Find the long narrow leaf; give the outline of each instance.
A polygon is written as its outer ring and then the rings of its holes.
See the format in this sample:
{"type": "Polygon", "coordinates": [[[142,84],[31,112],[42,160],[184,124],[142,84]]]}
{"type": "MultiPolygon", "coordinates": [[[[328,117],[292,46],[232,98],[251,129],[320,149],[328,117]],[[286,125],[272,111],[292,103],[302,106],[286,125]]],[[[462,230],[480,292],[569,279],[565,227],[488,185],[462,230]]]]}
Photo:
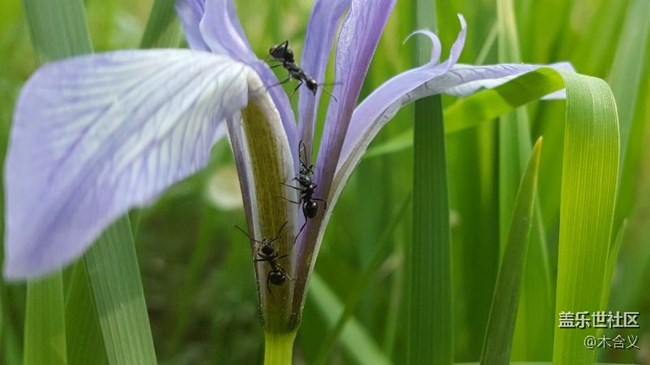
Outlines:
{"type": "Polygon", "coordinates": [[[618,118],[612,92],[605,82],[597,78],[567,73],[561,73],[566,83],[567,98],[562,179],[557,285],[556,310],[553,363],[561,364],[570,363],[585,364],[593,361],[595,353],[582,345],[586,335],[596,335],[596,328],[587,328],[579,331],[559,327],[559,312],[592,312],[601,310],[603,284],[607,277],[607,262],[612,259],[609,255],[619,158],[618,118]]]}
{"type": "MultiPolygon", "coordinates": [[[[360,363],[378,365],[386,365],[391,363],[385,356],[381,350],[357,320],[353,318],[348,321],[343,329],[341,339],[342,344],[353,359],[360,363]]],[[[329,326],[333,326],[343,311],[343,306],[323,280],[317,273],[313,273],[310,282],[308,300],[313,300],[322,316],[329,326]]]]}
{"type": "Polygon", "coordinates": [[[530,161],[520,183],[511,220],[507,242],[495,289],[481,357],[481,364],[509,364],[510,355],[517,314],[517,309],[520,293],[520,285],[524,271],[523,269],[526,258],[530,229],[533,223],[533,214],[542,142],[541,137],[535,145],[530,161]]]}
{"type": "MultiPolygon", "coordinates": [[[[446,148],[441,96],[437,95],[415,102],[414,134],[413,211],[413,240],[410,247],[406,266],[408,282],[408,298],[407,303],[408,323],[406,363],[412,364],[434,363],[444,365],[453,363],[452,305],[451,286],[451,252],[446,159],[446,148]]],[[[420,0],[416,4],[416,26],[436,29],[436,15],[435,2],[420,0]]],[[[426,50],[418,48],[418,61],[427,59],[426,50]]]]}
{"type": "Polygon", "coordinates": [[[33,45],[40,63],[86,53],[92,52],[89,34],[87,30],[84,8],[81,0],[54,0],[50,1],[22,0],[28,22],[33,45]]]}
{"type": "Polygon", "coordinates": [[[179,21],[174,8],[175,0],[155,0],[151,13],[148,20],[146,29],[140,44],[140,48],[157,48],[178,46],[182,38],[182,33],[179,21]]]}
{"type": "Polygon", "coordinates": [[[51,364],[55,365],[67,363],[65,328],[63,312],[63,281],[60,271],[46,278],[32,282],[28,285],[27,296],[27,305],[25,323],[25,353],[24,364],[31,365],[51,364]]]}
{"type": "Polygon", "coordinates": [[[110,364],[156,364],[156,359],[145,300],[143,292],[134,244],[131,235],[131,226],[127,217],[123,217],[107,229],[88,252],[85,257],[89,280],[93,292],[96,309],[102,331],[108,359],[110,364]]]}

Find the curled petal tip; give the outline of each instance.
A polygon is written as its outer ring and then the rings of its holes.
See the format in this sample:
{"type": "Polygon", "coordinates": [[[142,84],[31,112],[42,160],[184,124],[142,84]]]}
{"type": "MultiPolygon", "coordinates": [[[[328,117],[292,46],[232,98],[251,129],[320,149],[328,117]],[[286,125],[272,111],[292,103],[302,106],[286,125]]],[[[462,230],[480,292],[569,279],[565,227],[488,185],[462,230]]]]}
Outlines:
{"type": "Polygon", "coordinates": [[[439,60],[441,52],[441,43],[438,37],[434,33],[427,29],[420,29],[422,30],[417,30],[409,34],[404,40],[401,44],[405,44],[412,36],[418,34],[426,36],[430,40],[432,45],[432,49],[429,63],[427,64],[433,65],[437,64],[439,60]]]}
{"type": "Polygon", "coordinates": [[[457,16],[461,24],[461,29],[465,29],[467,26],[467,25],[466,21],[464,17],[461,13],[457,13],[457,16]]]}

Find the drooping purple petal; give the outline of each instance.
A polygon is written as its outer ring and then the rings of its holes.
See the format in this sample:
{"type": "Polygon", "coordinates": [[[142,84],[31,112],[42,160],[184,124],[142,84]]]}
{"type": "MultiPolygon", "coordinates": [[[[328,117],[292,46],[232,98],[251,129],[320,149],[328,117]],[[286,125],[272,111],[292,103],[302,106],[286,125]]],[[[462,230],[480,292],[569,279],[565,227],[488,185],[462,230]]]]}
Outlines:
{"type": "Polygon", "coordinates": [[[177,0],[175,6],[183,27],[186,38],[191,49],[208,52],[210,50],[208,46],[204,41],[199,28],[200,23],[204,13],[204,0],[177,0]]]}
{"type": "Polygon", "coordinates": [[[249,88],[259,87],[261,82],[255,73],[246,65],[225,57],[186,50],[153,50],[149,51],[125,51],[75,58],[47,65],[35,73],[22,90],[16,109],[5,170],[6,215],[7,219],[5,242],[6,255],[4,271],[7,278],[24,278],[37,276],[62,266],[80,255],[108,224],[132,207],[149,202],[168,186],[205,166],[219,124],[247,104],[249,88]]]}
{"type": "MultiPolygon", "coordinates": [[[[305,72],[320,83],[324,82],[325,73],[331,50],[334,37],[343,12],[349,7],[350,0],[318,0],[314,6],[307,29],[301,65],[305,72]]],[[[306,146],[308,158],[306,163],[310,164],[314,127],[319,102],[323,87],[319,87],[315,97],[311,91],[304,87],[300,91],[299,108],[299,136],[306,146]]],[[[298,141],[291,141],[296,152],[298,141]]]]}
{"type": "MultiPolygon", "coordinates": [[[[451,95],[463,96],[471,94],[482,88],[493,88],[503,84],[521,75],[521,74],[535,70],[541,67],[551,67],[558,70],[569,71],[576,71],[569,62],[560,62],[547,65],[535,64],[505,64],[477,66],[458,64],[453,67],[449,72],[438,79],[432,81],[429,89],[436,93],[443,93],[451,95]]],[[[544,99],[564,99],[566,96],[564,89],[545,97],[544,99]]]]}
{"type": "Polygon", "coordinates": [[[335,168],[338,162],[342,144],[365,77],[380,36],[394,5],[395,0],[352,0],[350,8],[342,27],[337,46],[336,65],[336,84],[333,93],[337,96],[338,102],[330,102],[318,157],[315,176],[319,183],[320,193],[327,196],[335,168]]]}

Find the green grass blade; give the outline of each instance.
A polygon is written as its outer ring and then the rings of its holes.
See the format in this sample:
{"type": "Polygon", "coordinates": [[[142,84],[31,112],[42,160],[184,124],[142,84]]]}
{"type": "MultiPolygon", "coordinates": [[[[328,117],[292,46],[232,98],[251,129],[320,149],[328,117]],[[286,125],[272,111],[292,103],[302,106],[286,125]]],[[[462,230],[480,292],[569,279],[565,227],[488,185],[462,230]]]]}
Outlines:
{"type": "Polygon", "coordinates": [[[532,156],[522,178],[516,198],[504,254],[498,275],[481,356],[481,364],[505,364],[509,363],[520,291],[520,284],[523,276],[530,231],[533,221],[533,210],[535,203],[536,190],[542,142],[541,137],[534,147],[532,156]]]}
{"type": "Polygon", "coordinates": [[[646,64],[644,60],[649,42],[650,32],[650,2],[643,0],[635,0],[629,8],[625,18],[624,27],[615,54],[615,58],[609,80],[612,90],[616,98],[620,118],[621,134],[621,159],[626,158],[627,151],[639,87],[646,79],[642,77],[643,69],[646,64]]]}
{"type": "Polygon", "coordinates": [[[57,272],[52,275],[39,280],[30,282],[27,289],[27,296],[25,326],[25,352],[24,365],[61,364],[67,364],[65,325],[63,305],[63,282],[61,273],[57,272]]]}
{"type": "Polygon", "coordinates": [[[68,284],[69,288],[66,294],[66,302],[65,311],[67,338],[68,359],[70,364],[77,365],[87,364],[89,361],[96,365],[108,364],[108,359],[105,348],[100,325],[87,273],[85,261],[83,260],[77,263],[73,269],[72,276],[68,284]]]}
{"type": "MultiPolygon", "coordinates": [[[[451,280],[451,257],[446,157],[446,147],[441,96],[437,95],[417,101],[415,105],[414,129],[413,204],[413,237],[405,265],[407,276],[407,340],[406,363],[411,364],[433,363],[442,365],[453,363],[452,305],[451,280]]],[[[436,29],[436,16],[435,1],[417,0],[415,8],[415,27],[436,29]]],[[[428,49],[418,46],[416,50],[418,64],[428,61],[428,49]]]]}
{"type": "MultiPolygon", "coordinates": [[[[650,87],[647,81],[650,77],[650,49],[648,45],[650,34],[648,27],[650,20],[649,2],[634,0],[627,12],[618,19],[625,18],[625,24],[619,37],[617,49],[609,78],[620,115],[622,128],[622,150],[626,154],[621,156],[623,165],[619,185],[616,215],[614,229],[618,229],[621,236],[620,249],[620,257],[617,264],[615,284],[612,288],[609,309],[616,311],[627,308],[642,308],[647,300],[646,289],[648,276],[644,274],[650,266],[650,224],[648,224],[648,212],[650,212],[650,175],[647,170],[650,165],[650,155],[647,150],[650,143],[650,129],[647,124],[650,119],[650,109],[647,102],[650,98],[650,87]],[[624,129],[630,130],[626,139],[624,129]]],[[[618,359],[630,361],[636,356],[632,353],[618,359]]],[[[613,333],[607,330],[606,334],[613,333]]]]}
{"type": "Polygon", "coordinates": [[[414,150],[414,169],[413,238],[406,266],[410,271],[408,275],[408,330],[407,364],[433,363],[438,364],[451,364],[453,360],[451,290],[451,257],[445,143],[445,135],[442,120],[442,109],[440,95],[415,104],[414,150]]]}
{"type": "Polygon", "coordinates": [[[108,359],[110,364],[156,364],[156,359],[139,269],[129,221],[126,215],[108,228],[85,255],[86,265],[90,286],[91,286],[108,359]]]}
{"type": "Polygon", "coordinates": [[[89,35],[87,29],[84,8],[81,0],[53,0],[49,1],[23,0],[23,5],[28,22],[33,46],[36,52],[39,63],[44,63],[49,61],[91,52],[92,48],[89,35]]]}
{"type": "Polygon", "coordinates": [[[621,123],[621,159],[622,173],[620,179],[619,200],[617,204],[616,228],[622,220],[629,216],[637,201],[638,189],[637,177],[645,144],[644,137],[644,130],[648,121],[635,115],[639,100],[643,100],[642,88],[647,86],[642,84],[644,80],[648,80],[650,69],[647,65],[650,52],[648,45],[650,36],[650,2],[635,0],[629,8],[626,17],[623,30],[619,38],[617,50],[611,72],[609,76],[609,82],[616,99],[621,123]]]}
{"type": "MultiPolygon", "coordinates": [[[[556,307],[556,316],[561,312],[597,311],[601,309],[604,280],[608,277],[607,266],[609,255],[614,203],[616,191],[619,157],[618,119],[613,95],[608,85],[601,79],[570,73],[561,73],[566,82],[567,98],[562,179],[556,307]]],[[[559,321],[557,316],[555,329],[553,362],[559,364],[585,364],[593,362],[595,352],[583,346],[585,335],[596,335],[596,329],[591,328],[578,330],[558,328],[559,321]]]]}
{"type": "MultiPolygon", "coordinates": [[[[384,365],[391,364],[390,360],[386,357],[361,324],[356,319],[352,318],[348,322],[343,329],[341,335],[341,343],[346,349],[348,354],[358,363],[363,364],[384,365]]],[[[317,273],[313,273],[310,280],[308,300],[313,302],[317,307],[321,315],[329,326],[334,326],[336,320],[340,317],[344,310],[343,306],[332,291],[317,273]]]]}
{"type": "Polygon", "coordinates": [[[155,0],[143,37],[141,41],[140,48],[154,48],[175,47],[180,44],[183,35],[179,20],[174,9],[175,0],[155,0]]]}

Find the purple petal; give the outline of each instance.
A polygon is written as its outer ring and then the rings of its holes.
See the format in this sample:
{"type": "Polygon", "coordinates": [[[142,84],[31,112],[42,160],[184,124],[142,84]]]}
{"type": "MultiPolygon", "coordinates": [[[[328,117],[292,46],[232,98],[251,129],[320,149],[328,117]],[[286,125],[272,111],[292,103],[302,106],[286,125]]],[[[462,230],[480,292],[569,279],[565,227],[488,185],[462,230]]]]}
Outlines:
{"type": "MultiPolygon", "coordinates": [[[[307,74],[319,82],[323,82],[327,65],[331,51],[333,40],[342,14],[349,6],[351,0],[318,0],[314,6],[307,29],[303,54],[301,65],[307,74]]],[[[311,91],[304,87],[300,91],[299,105],[298,109],[300,114],[299,119],[300,137],[306,145],[308,158],[311,158],[312,143],[315,123],[319,100],[322,93],[322,88],[318,89],[315,98],[311,91]]],[[[297,151],[298,141],[292,141],[294,151],[297,151]]]]}
{"type": "Polygon", "coordinates": [[[199,26],[204,41],[213,53],[222,54],[249,64],[257,60],[244,33],[236,13],[232,0],[208,0],[204,2],[204,13],[199,26]]]}
{"type": "MultiPolygon", "coordinates": [[[[200,25],[202,37],[214,53],[224,54],[247,64],[253,68],[262,79],[280,114],[285,131],[290,140],[294,140],[297,133],[295,119],[289,100],[282,87],[270,87],[278,84],[278,80],[267,64],[259,60],[252,50],[237,16],[232,0],[206,0],[205,5],[205,13],[200,25]]],[[[265,91],[262,87],[261,92],[265,91]]]]}
{"type": "Polygon", "coordinates": [[[225,57],[186,50],[153,50],[149,51],[126,51],[75,58],[43,66],[27,83],[21,93],[16,109],[6,165],[5,186],[7,215],[5,277],[22,278],[39,276],[62,266],[80,255],[108,224],[132,207],[149,202],[168,186],[205,166],[219,123],[247,104],[249,88],[259,87],[262,83],[248,66],[225,57]]]}
{"type": "Polygon", "coordinates": [[[336,71],[336,84],[333,93],[338,97],[338,102],[330,102],[323,134],[323,139],[319,151],[315,176],[318,180],[321,194],[327,196],[338,160],[345,135],[364,79],[381,34],[395,2],[394,0],[353,0],[349,11],[342,27],[337,46],[336,71]]]}
{"type": "Polygon", "coordinates": [[[463,17],[459,14],[459,20],[461,24],[461,29],[451,49],[449,58],[444,63],[436,65],[440,52],[440,42],[437,36],[430,31],[422,30],[414,32],[408,36],[407,41],[413,34],[420,34],[428,37],[432,44],[431,59],[427,64],[400,74],[387,81],[367,97],[354,111],[342,149],[341,156],[337,172],[343,164],[351,164],[349,173],[376,134],[397,112],[404,105],[412,100],[406,101],[413,90],[447,73],[457,61],[463,49],[466,37],[466,23],[463,17]],[[354,148],[355,157],[351,157],[354,148]]]}
{"type": "Polygon", "coordinates": [[[175,7],[180,19],[189,45],[191,49],[203,51],[209,51],[209,48],[204,41],[199,28],[200,23],[204,13],[204,0],[177,0],[175,7]]]}

